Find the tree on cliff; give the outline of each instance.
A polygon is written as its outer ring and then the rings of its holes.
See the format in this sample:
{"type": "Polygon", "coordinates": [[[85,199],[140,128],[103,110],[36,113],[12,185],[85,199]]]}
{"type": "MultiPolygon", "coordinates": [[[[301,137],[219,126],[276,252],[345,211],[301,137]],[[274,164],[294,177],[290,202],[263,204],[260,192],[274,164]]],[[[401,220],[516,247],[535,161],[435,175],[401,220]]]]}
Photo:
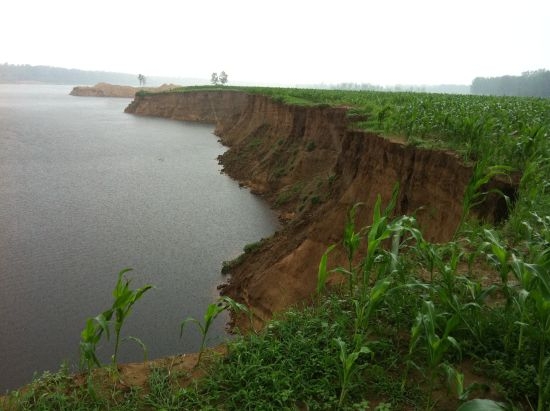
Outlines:
{"type": "Polygon", "coordinates": [[[222,86],[226,84],[228,80],[228,75],[224,72],[226,71],[222,71],[219,76],[219,80],[222,86]]]}
{"type": "Polygon", "coordinates": [[[213,85],[217,85],[219,80],[219,78],[216,72],[213,72],[211,76],[211,82],[213,85]]]}
{"type": "Polygon", "coordinates": [[[139,79],[140,86],[146,84],[146,78],[143,74],[139,74],[138,77],[138,81],[139,79]]]}

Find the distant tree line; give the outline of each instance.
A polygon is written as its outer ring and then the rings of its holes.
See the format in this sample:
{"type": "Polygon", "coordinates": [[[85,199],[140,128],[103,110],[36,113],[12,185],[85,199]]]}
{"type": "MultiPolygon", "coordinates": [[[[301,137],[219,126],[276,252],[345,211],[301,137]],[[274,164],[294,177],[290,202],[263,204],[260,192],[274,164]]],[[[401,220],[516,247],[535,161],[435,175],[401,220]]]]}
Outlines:
{"type": "MultiPolygon", "coordinates": [[[[41,83],[71,85],[94,85],[101,82],[105,82],[113,84],[135,86],[140,79],[135,74],[99,71],[89,71],[46,66],[17,65],[5,63],[0,64],[0,83],[41,83]]],[[[152,86],[159,85],[165,83],[173,83],[182,85],[189,84],[197,84],[201,82],[201,79],[191,79],[167,77],[143,77],[139,85],[145,85],[145,81],[152,86]]]]}
{"type": "Polygon", "coordinates": [[[314,88],[324,88],[342,90],[358,90],[377,91],[400,92],[416,92],[437,93],[460,94],[468,94],[470,91],[470,87],[466,85],[443,84],[439,85],[403,85],[385,86],[375,85],[368,83],[338,83],[340,84],[328,85],[315,85],[314,88]]]}
{"type": "Polygon", "coordinates": [[[345,83],[340,83],[328,86],[328,88],[342,90],[359,90],[380,91],[385,91],[383,86],[374,85],[369,83],[357,83],[347,82],[345,83]]]}
{"type": "Polygon", "coordinates": [[[543,69],[533,71],[528,71],[521,74],[521,76],[511,76],[509,75],[498,77],[485,78],[481,77],[475,78],[470,88],[472,94],[485,95],[516,96],[550,97],[550,71],[543,69]]]}
{"type": "Polygon", "coordinates": [[[6,64],[0,64],[0,83],[19,83],[32,82],[54,84],[71,84],[92,85],[101,82],[107,82],[115,84],[132,85],[136,83],[136,78],[134,74],[117,73],[97,71],[88,71],[45,66],[17,65],[6,64]]]}

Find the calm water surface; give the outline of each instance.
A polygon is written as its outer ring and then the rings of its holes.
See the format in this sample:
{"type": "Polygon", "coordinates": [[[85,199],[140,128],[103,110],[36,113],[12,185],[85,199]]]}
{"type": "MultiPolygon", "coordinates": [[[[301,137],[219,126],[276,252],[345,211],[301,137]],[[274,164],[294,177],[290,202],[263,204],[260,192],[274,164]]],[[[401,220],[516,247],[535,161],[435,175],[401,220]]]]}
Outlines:
{"type": "MultiPolygon", "coordinates": [[[[122,113],[130,99],[87,98],[69,96],[70,86],[0,85],[0,392],[17,387],[31,380],[34,371],[57,370],[62,361],[77,362],[80,332],[88,318],[108,309],[112,301],[111,293],[118,272],[125,267],[135,268],[128,274],[134,288],[149,283],[155,286],[136,305],[121,333],[138,337],[148,346],[150,358],[198,349],[198,335],[190,326],[184,338],[179,339],[179,324],[188,316],[201,317],[206,306],[217,297],[216,286],[225,280],[220,274],[221,261],[236,257],[244,245],[269,235],[277,228],[276,218],[266,205],[221,172],[216,159],[224,150],[212,133],[212,126],[136,116],[122,113]]],[[[128,342],[121,346],[120,361],[139,361],[142,357],[139,348],[128,342]]],[[[224,338],[223,320],[212,332],[211,345],[224,338]]],[[[112,352],[105,344],[100,352],[106,361],[112,352]]]]}

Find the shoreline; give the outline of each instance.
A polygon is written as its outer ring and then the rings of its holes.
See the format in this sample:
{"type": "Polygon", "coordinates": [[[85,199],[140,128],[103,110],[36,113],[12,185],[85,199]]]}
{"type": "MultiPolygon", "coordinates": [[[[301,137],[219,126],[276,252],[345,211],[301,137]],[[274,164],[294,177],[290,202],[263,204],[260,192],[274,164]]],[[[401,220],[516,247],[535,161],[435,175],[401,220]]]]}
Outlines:
{"type": "Polygon", "coordinates": [[[93,86],[75,86],[69,94],[73,96],[88,97],[103,97],[126,98],[134,98],[135,94],[140,91],[155,92],[162,92],[171,90],[182,86],[180,86],[173,84],[164,84],[158,87],[140,87],[128,86],[114,85],[107,83],[98,83],[93,86]]]}

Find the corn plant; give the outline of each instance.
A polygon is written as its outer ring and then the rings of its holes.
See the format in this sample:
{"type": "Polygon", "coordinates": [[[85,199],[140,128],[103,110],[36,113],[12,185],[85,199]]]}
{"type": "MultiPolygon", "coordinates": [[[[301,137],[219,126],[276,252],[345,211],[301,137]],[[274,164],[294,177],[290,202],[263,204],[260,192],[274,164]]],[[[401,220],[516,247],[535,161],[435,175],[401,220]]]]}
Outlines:
{"type": "Polygon", "coordinates": [[[362,270],[362,276],[360,286],[357,294],[351,293],[352,302],[355,309],[354,325],[354,335],[355,349],[358,350],[363,344],[365,337],[369,330],[369,322],[377,307],[383,302],[387,295],[397,288],[394,284],[394,275],[398,267],[400,252],[410,238],[417,242],[423,242],[422,234],[416,227],[416,221],[413,217],[403,216],[391,220],[390,216],[396,204],[399,186],[395,185],[390,202],[382,213],[381,208],[381,199],[378,195],[373,212],[373,224],[366,229],[367,250],[359,267],[351,271],[362,270]],[[390,251],[384,248],[384,241],[392,239],[390,251]],[[377,274],[374,283],[371,287],[371,278],[375,270],[377,274]]]}
{"type": "Polygon", "coordinates": [[[481,282],[471,280],[465,277],[461,277],[462,287],[466,296],[469,301],[463,304],[457,312],[466,313],[464,309],[473,310],[476,314],[473,320],[473,324],[467,321],[466,316],[461,316],[461,321],[468,329],[473,337],[476,338],[478,345],[482,347],[486,347],[485,340],[483,333],[483,325],[481,320],[482,316],[482,310],[488,299],[498,288],[496,285],[483,286],[481,282]]]}
{"type": "Polygon", "coordinates": [[[488,261],[497,271],[499,273],[502,285],[502,290],[508,302],[511,302],[511,296],[513,292],[509,282],[509,275],[511,271],[510,261],[511,257],[511,253],[495,231],[491,230],[485,229],[484,234],[485,241],[482,243],[481,247],[486,256],[488,261]]]}
{"type": "Polygon", "coordinates": [[[545,279],[540,279],[538,287],[530,293],[535,304],[535,320],[533,325],[536,331],[540,333],[538,338],[539,348],[536,383],[538,387],[538,398],[537,411],[547,410],[550,405],[550,379],[545,378],[550,368],[550,354],[548,349],[550,346],[550,283],[545,279]]]}
{"type": "MultiPolygon", "coordinates": [[[[373,222],[371,226],[367,228],[366,236],[367,242],[367,250],[359,268],[362,272],[361,284],[357,298],[352,294],[353,303],[355,307],[355,339],[356,349],[362,345],[362,336],[367,332],[370,318],[375,308],[383,299],[390,287],[392,281],[386,278],[387,270],[383,263],[379,265],[379,274],[376,279],[374,285],[370,287],[371,276],[377,263],[385,261],[379,257],[384,255],[383,247],[383,242],[391,237],[394,233],[402,230],[401,222],[400,218],[393,222],[390,219],[390,215],[395,206],[397,198],[399,186],[395,185],[390,202],[383,212],[381,212],[381,198],[379,195],[373,209],[373,222]]],[[[360,240],[353,240],[358,245],[360,240]]]]}
{"type": "MultiPolygon", "coordinates": [[[[129,315],[133,306],[142,296],[145,292],[152,288],[152,285],[147,285],[136,290],[130,290],[130,280],[124,279],[124,274],[132,269],[125,269],[119,273],[117,282],[113,292],[114,302],[112,308],[114,316],[115,344],[114,352],[112,359],[113,365],[116,365],[122,327],[126,319],[129,315]]],[[[136,341],[141,344],[142,349],[144,346],[140,340],[132,336],[131,340],[136,341]]]]}
{"type": "Polygon", "coordinates": [[[430,287],[430,292],[433,300],[438,302],[442,308],[451,314],[457,316],[460,321],[460,325],[465,327],[474,338],[476,338],[478,345],[484,347],[483,339],[481,334],[480,323],[474,318],[473,322],[469,320],[470,314],[477,315],[488,296],[495,290],[496,286],[482,287],[480,283],[473,281],[458,273],[458,266],[464,254],[456,242],[450,242],[445,247],[445,251],[449,253],[447,261],[443,261],[442,256],[438,253],[436,258],[439,275],[430,287]]]}
{"type": "Polygon", "coordinates": [[[393,232],[393,230],[389,227],[390,219],[390,215],[393,211],[396,205],[399,188],[399,184],[395,184],[390,202],[383,212],[381,212],[381,198],[379,194],[375,203],[373,213],[373,224],[368,228],[367,237],[367,247],[366,254],[362,262],[362,281],[363,289],[367,288],[375,261],[376,258],[380,251],[384,241],[390,238],[393,232]]]}
{"type": "MultiPolygon", "coordinates": [[[[513,237],[530,241],[530,237],[533,232],[533,227],[539,226],[543,220],[540,215],[546,215],[545,219],[548,219],[550,200],[550,181],[548,177],[550,174],[550,166],[548,162],[548,156],[539,153],[528,161],[522,169],[522,176],[519,184],[518,197],[507,223],[507,233],[513,237]]],[[[549,148],[546,150],[550,150],[550,144],[548,144],[549,148]]]]}
{"type": "MultiPolygon", "coordinates": [[[[482,245],[489,262],[499,273],[501,280],[501,288],[506,300],[506,308],[510,318],[519,317],[517,321],[509,321],[508,328],[505,339],[505,344],[509,345],[517,325],[520,327],[517,348],[520,353],[524,340],[524,330],[526,325],[525,320],[529,313],[528,305],[531,298],[530,293],[536,273],[536,266],[532,264],[527,263],[508,248],[494,230],[484,230],[484,236],[486,240],[482,245]],[[517,286],[511,283],[510,278],[511,273],[520,286],[517,286]]],[[[516,357],[516,363],[520,358],[516,357]]]]}
{"type": "MultiPolygon", "coordinates": [[[[450,335],[458,325],[460,321],[459,316],[446,313],[436,313],[435,306],[432,301],[426,300],[423,303],[422,311],[418,313],[414,324],[411,330],[411,337],[409,349],[409,355],[410,357],[417,348],[425,352],[428,371],[427,379],[428,381],[428,395],[426,409],[431,409],[432,405],[432,393],[437,373],[442,371],[448,374],[450,365],[443,362],[443,356],[448,352],[450,348],[454,348],[460,352],[460,347],[455,338],[450,335]],[[445,327],[442,335],[438,335],[438,322],[439,317],[445,321],[445,327]]],[[[406,371],[402,385],[403,389],[406,381],[407,373],[406,371]]]]}
{"type": "Polygon", "coordinates": [[[108,310],[94,318],[89,318],[86,323],[85,327],[81,333],[80,348],[80,367],[90,369],[96,366],[102,366],[96,354],[97,346],[101,339],[103,333],[107,334],[107,339],[109,339],[109,328],[107,323],[112,316],[112,310],[108,310]]]}
{"type": "MultiPolygon", "coordinates": [[[[525,327],[528,326],[527,319],[530,310],[529,307],[530,300],[534,297],[531,295],[532,287],[537,275],[537,269],[535,265],[527,263],[513,253],[512,252],[510,266],[511,271],[519,282],[519,287],[514,288],[514,293],[509,294],[509,299],[513,306],[519,317],[519,320],[515,322],[520,328],[517,347],[517,352],[520,353],[523,348],[525,327]]],[[[519,366],[519,354],[516,358],[516,366],[519,366]]]]}
{"type": "Polygon", "coordinates": [[[346,343],[339,337],[334,339],[334,341],[339,348],[339,359],[342,367],[339,372],[341,389],[339,398],[338,407],[341,408],[351,385],[353,376],[358,372],[359,368],[356,362],[361,354],[372,354],[372,351],[367,346],[363,346],[350,352],[347,351],[346,343]]]}
{"type": "MultiPolygon", "coordinates": [[[[353,375],[359,370],[357,360],[361,354],[373,354],[366,342],[366,336],[369,331],[371,318],[378,307],[392,289],[391,275],[395,271],[398,261],[403,231],[410,230],[414,237],[421,237],[420,232],[414,228],[415,219],[408,217],[402,217],[390,221],[390,215],[395,206],[399,187],[396,184],[389,204],[382,212],[380,195],[374,205],[372,226],[356,233],[355,224],[356,204],[348,213],[344,234],[343,244],[348,260],[348,268],[338,268],[333,271],[347,275],[349,282],[349,295],[353,308],[353,342],[351,348],[340,338],[334,340],[339,348],[339,357],[341,365],[340,376],[341,387],[339,405],[341,407],[349,389],[353,375]],[[367,241],[367,250],[359,266],[353,266],[354,259],[364,235],[367,241]],[[392,248],[387,252],[383,247],[384,241],[392,237],[392,248]],[[378,275],[371,286],[371,274],[377,270],[378,275]],[[357,282],[359,272],[361,273],[360,282],[357,282]]],[[[334,247],[334,244],[323,254],[319,267],[317,293],[324,287],[327,274],[327,257],[334,247]]]]}
{"type": "MultiPolygon", "coordinates": [[[[362,289],[367,286],[375,254],[379,251],[380,246],[384,238],[379,239],[371,236],[369,240],[370,242],[367,248],[367,257],[370,250],[370,257],[364,259],[361,263],[362,268],[354,267],[353,264],[363,238],[365,230],[356,231],[355,220],[357,209],[364,203],[357,203],[348,211],[343,235],[342,244],[346,254],[348,262],[347,268],[341,267],[336,267],[333,271],[344,275],[348,279],[349,291],[350,295],[353,296],[357,285],[357,278],[360,271],[363,273],[362,280],[362,289]]],[[[383,224],[387,221],[387,216],[392,210],[396,200],[397,190],[394,190],[393,201],[393,206],[389,206],[382,218],[380,213],[381,199],[378,195],[374,209],[373,226],[366,230],[369,234],[373,229],[378,229],[379,224],[383,224]]],[[[382,236],[389,237],[390,233],[384,231],[382,236]]]]}
{"type": "Polygon", "coordinates": [[[537,411],[546,410],[550,405],[550,381],[547,377],[550,370],[550,255],[548,227],[547,223],[550,219],[547,217],[542,219],[535,215],[534,216],[540,225],[541,232],[527,225],[530,240],[528,244],[528,254],[525,258],[530,258],[531,262],[527,262],[523,258],[510,251],[511,259],[509,266],[518,284],[515,294],[509,295],[520,319],[517,323],[520,327],[517,349],[518,353],[522,351],[525,337],[524,330],[529,329],[532,340],[538,345],[538,360],[536,366],[536,384],[538,388],[538,394],[537,411]]]}
{"type": "Polygon", "coordinates": [[[538,258],[539,264],[535,272],[536,277],[533,280],[528,297],[532,300],[534,306],[532,323],[529,325],[532,329],[539,346],[538,361],[536,365],[537,372],[536,381],[538,388],[538,396],[537,411],[547,410],[550,405],[550,379],[546,378],[550,369],[550,277],[548,269],[550,265],[550,249],[545,249],[538,258]]]}
{"type": "Polygon", "coordinates": [[[538,390],[537,411],[546,410],[550,404],[550,381],[547,377],[550,370],[550,277],[550,254],[546,226],[543,219],[538,219],[541,224],[542,232],[538,232],[526,222],[528,238],[526,255],[522,256],[509,249],[494,231],[485,230],[485,236],[486,240],[483,245],[489,262],[496,268],[501,277],[503,292],[507,301],[506,307],[509,324],[504,339],[506,349],[514,353],[516,357],[515,365],[519,366],[520,356],[526,345],[526,340],[530,339],[530,344],[538,348],[538,356],[537,363],[533,367],[536,371],[535,379],[538,390]],[[517,338],[517,343],[515,347],[510,346],[513,338],[517,338]],[[513,284],[508,278],[513,275],[513,284]],[[530,331],[527,336],[526,330],[530,331]]]}
{"type": "Polygon", "coordinates": [[[344,232],[342,243],[345,250],[348,261],[348,265],[347,270],[340,269],[340,272],[347,275],[349,279],[349,284],[350,294],[352,294],[356,284],[356,276],[357,270],[354,270],[353,265],[354,259],[360,245],[361,239],[361,232],[355,232],[355,218],[357,210],[361,203],[356,203],[348,212],[344,232]]]}
{"type": "Polygon", "coordinates": [[[508,174],[512,169],[510,166],[501,165],[487,166],[487,160],[482,160],[475,165],[471,179],[466,188],[463,199],[463,208],[460,221],[455,232],[455,238],[463,227],[466,220],[470,214],[471,210],[484,202],[488,194],[492,193],[496,193],[504,197],[508,203],[509,199],[500,190],[496,189],[485,191],[483,191],[483,187],[493,178],[498,175],[508,174]]]}
{"type": "Polygon", "coordinates": [[[380,279],[370,289],[367,299],[353,299],[352,302],[355,308],[354,327],[354,336],[355,348],[358,349],[363,345],[366,333],[369,331],[369,322],[377,306],[383,301],[389,290],[391,285],[391,281],[387,279],[380,279]]]}
{"type": "Polygon", "coordinates": [[[223,312],[227,310],[231,310],[237,312],[242,312],[251,315],[249,309],[243,304],[237,302],[229,297],[225,296],[220,298],[215,302],[208,305],[202,323],[196,319],[190,317],[185,319],[180,326],[180,339],[183,335],[183,331],[187,323],[192,323],[196,324],[200,331],[201,335],[201,342],[196,366],[199,365],[203,354],[206,348],[206,337],[215,319],[223,312]]]}
{"type": "Polygon", "coordinates": [[[534,319],[532,326],[533,330],[538,337],[539,348],[537,370],[538,400],[537,411],[550,406],[550,380],[544,377],[550,372],[550,248],[550,217],[546,216],[542,218],[534,214],[535,221],[538,225],[538,230],[531,228],[530,233],[531,240],[529,252],[532,256],[532,264],[527,264],[515,259],[512,263],[512,270],[522,285],[530,291],[527,297],[532,300],[534,307],[533,311],[534,319]]]}
{"type": "MultiPolygon", "coordinates": [[[[115,343],[114,352],[111,358],[113,366],[116,368],[117,358],[120,342],[121,330],[125,321],[129,315],[133,306],[152,286],[147,285],[136,290],[130,290],[130,281],[123,276],[132,269],[130,267],[119,272],[116,284],[113,290],[113,295],[114,301],[111,308],[93,318],[89,318],[84,329],[81,334],[80,351],[81,365],[86,365],[88,369],[101,365],[96,353],[97,346],[104,332],[109,340],[110,334],[109,330],[111,322],[114,326],[115,338],[115,343]]],[[[139,344],[146,354],[145,344],[135,337],[129,337],[127,338],[139,344]]]]}

